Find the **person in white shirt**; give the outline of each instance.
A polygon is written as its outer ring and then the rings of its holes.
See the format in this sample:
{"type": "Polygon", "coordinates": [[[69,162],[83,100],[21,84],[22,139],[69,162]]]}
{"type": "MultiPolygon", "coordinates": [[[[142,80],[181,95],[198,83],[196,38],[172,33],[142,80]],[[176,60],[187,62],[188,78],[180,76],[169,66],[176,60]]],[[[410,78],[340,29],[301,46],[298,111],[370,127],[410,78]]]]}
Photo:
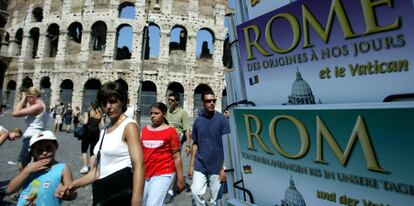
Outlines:
{"type": "Polygon", "coordinates": [[[16,140],[22,136],[22,131],[18,128],[12,129],[14,130],[8,131],[7,129],[0,125],[0,145],[2,145],[5,141],[9,140],[12,141],[16,140]]]}
{"type": "Polygon", "coordinates": [[[45,130],[47,121],[49,116],[46,110],[46,106],[41,97],[41,90],[35,87],[31,87],[26,90],[22,92],[22,96],[20,101],[16,105],[13,110],[12,115],[15,117],[25,117],[25,120],[27,127],[23,135],[23,145],[18,159],[20,172],[30,162],[29,145],[30,138],[34,135],[36,135],[40,132],[45,130]]]}
{"type": "MultiPolygon", "coordinates": [[[[110,120],[110,124],[103,129],[100,134],[100,138],[94,150],[94,155],[97,155],[97,166],[93,167],[86,175],[72,182],[70,185],[61,187],[56,194],[65,195],[68,190],[72,192],[78,188],[91,184],[95,181],[98,181],[125,169],[132,168],[132,179],[125,182],[117,182],[110,185],[106,185],[105,193],[112,190],[115,193],[120,190],[118,188],[128,185],[132,192],[132,196],[127,199],[114,198],[117,205],[141,205],[144,186],[144,165],[143,150],[138,126],[135,120],[127,117],[124,113],[127,108],[127,104],[128,94],[126,89],[119,82],[106,82],[100,89],[97,95],[97,99],[104,113],[110,120]]],[[[93,198],[93,205],[101,203],[95,192],[93,198]]],[[[92,184],[94,192],[95,187],[92,184]]]]}

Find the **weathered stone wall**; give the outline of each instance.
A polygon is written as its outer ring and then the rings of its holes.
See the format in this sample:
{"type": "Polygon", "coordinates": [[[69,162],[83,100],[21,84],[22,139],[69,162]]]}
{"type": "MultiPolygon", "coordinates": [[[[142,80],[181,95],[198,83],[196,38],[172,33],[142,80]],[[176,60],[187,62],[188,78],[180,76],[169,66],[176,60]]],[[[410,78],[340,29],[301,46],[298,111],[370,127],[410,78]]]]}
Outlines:
{"type": "MultiPolygon", "coordinates": [[[[32,1],[16,0],[9,3],[10,18],[5,29],[10,33],[9,55],[13,57],[3,82],[3,89],[11,79],[17,82],[17,88],[22,87],[22,79],[26,77],[32,78],[35,86],[40,86],[40,79],[47,76],[51,80],[51,101],[52,106],[59,101],[60,87],[63,80],[70,79],[74,86],[73,91],[72,106],[82,106],[84,86],[90,79],[96,79],[103,83],[110,80],[122,79],[128,84],[129,88],[131,106],[136,105],[137,101],[140,73],[143,69],[143,80],[153,82],[157,88],[157,101],[165,101],[168,86],[175,81],[184,87],[184,98],[182,102],[185,110],[192,115],[194,111],[194,90],[201,84],[208,85],[216,94],[219,99],[225,86],[223,65],[221,58],[224,39],[227,32],[224,26],[224,18],[227,1],[223,0],[160,0],[159,8],[154,8],[156,0],[151,0],[150,12],[147,19],[160,27],[160,46],[159,57],[146,60],[142,65],[141,56],[142,33],[145,22],[146,1],[106,0],[36,0],[32,1]],[[133,30],[132,54],[131,59],[121,60],[115,60],[116,51],[116,33],[118,26],[128,23],[133,30]],[[214,41],[212,59],[196,59],[196,41],[197,33],[201,28],[206,28],[213,32],[214,41]],[[103,51],[91,51],[91,26],[98,21],[103,21],[107,27],[106,45],[103,51]],[[170,30],[177,25],[184,27],[188,31],[186,51],[175,50],[169,53],[170,30]],[[57,24],[59,28],[58,50],[55,57],[47,56],[51,46],[47,34],[47,29],[52,24],[57,24]],[[119,19],[119,4],[130,1],[135,7],[135,19],[119,19]],[[74,22],[79,22],[82,26],[82,40],[79,44],[72,41],[68,35],[68,26],[74,22]],[[29,36],[29,31],[35,27],[39,28],[39,38],[36,58],[31,58],[33,40],[29,36]],[[13,56],[17,46],[13,41],[15,33],[19,28],[23,28],[23,38],[20,56],[13,56]],[[43,9],[43,22],[33,22],[32,11],[38,7],[43,9]]],[[[217,103],[217,109],[221,109],[221,104],[217,103]]]]}

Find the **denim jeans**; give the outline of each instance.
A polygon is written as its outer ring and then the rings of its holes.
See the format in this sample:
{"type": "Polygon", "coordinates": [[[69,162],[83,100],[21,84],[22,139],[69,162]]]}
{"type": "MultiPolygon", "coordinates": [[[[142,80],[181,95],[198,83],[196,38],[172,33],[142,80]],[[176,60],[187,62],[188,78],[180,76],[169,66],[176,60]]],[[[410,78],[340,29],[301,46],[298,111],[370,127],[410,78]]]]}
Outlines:
{"type": "Polygon", "coordinates": [[[29,150],[29,145],[31,137],[25,136],[24,136],[22,140],[23,144],[17,161],[21,163],[23,167],[26,167],[31,160],[31,156],[29,150]]]}
{"type": "Polygon", "coordinates": [[[146,179],[145,182],[143,198],[143,205],[146,206],[163,206],[164,204],[164,200],[168,191],[169,187],[174,179],[175,173],[171,173],[173,174],[168,174],[152,177],[150,179],[146,179]]]}
{"type": "Polygon", "coordinates": [[[206,191],[207,187],[208,184],[211,192],[211,196],[210,205],[216,205],[217,197],[221,184],[219,179],[219,175],[217,174],[204,174],[200,172],[196,171],[194,171],[193,177],[193,181],[191,187],[193,198],[197,206],[202,206],[206,205],[205,201],[203,197],[206,191]]]}

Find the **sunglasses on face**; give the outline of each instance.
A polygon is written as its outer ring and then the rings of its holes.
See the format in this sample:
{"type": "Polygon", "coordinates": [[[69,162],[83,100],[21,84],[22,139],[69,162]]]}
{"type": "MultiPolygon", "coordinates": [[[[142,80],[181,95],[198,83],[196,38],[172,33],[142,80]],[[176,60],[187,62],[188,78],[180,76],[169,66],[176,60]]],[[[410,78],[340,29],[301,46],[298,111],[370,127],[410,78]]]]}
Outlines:
{"type": "Polygon", "coordinates": [[[204,102],[205,103],[216,103],[217,99],[207,99],[203,100],[204,102]]]}
{"type": "Polygon", "coordinates": [[[175,102],[177,100],[173,99],[168,99],[169,102],[175,102]]]}

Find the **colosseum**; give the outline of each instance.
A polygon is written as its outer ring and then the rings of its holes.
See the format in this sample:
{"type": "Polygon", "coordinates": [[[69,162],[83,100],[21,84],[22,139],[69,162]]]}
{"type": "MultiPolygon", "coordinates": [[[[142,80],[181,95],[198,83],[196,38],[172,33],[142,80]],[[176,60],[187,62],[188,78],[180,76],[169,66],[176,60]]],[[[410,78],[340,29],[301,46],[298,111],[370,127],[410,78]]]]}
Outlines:
{"type": "Polygon", "coordinates": [[[224,25],[224,18],[227,11],[227,0],[50,0],[35,0],[31,1],[21,0],[6,1],[1,0],[1,39],[0,87],[2,107],[11,108],[20,97],[20,91],[32,85],[39,87],[43,90],[43,98],[50,108],[60,102],[80,107],[84,112],[88,107],[89,103],[95,99],[97,90],[106,81],[119,81],[127,85],[130,96],[130,106],[136,107],[139,103],[143,115],[148,115],[150,104],[156,101],[165,101],[168,94],[173,91],[181,95],[181,106],[193,117],[201,105],[200,94],[206,90],[213,90],[220,101],[217,105],[218,110],[226,105],[226,92],[224,76],[226,69],[223,65],[222,57],[224,44],[228,39],[227,31],[224,25]],[[138,100],[141,85],[141,101],[138,100]]]}

